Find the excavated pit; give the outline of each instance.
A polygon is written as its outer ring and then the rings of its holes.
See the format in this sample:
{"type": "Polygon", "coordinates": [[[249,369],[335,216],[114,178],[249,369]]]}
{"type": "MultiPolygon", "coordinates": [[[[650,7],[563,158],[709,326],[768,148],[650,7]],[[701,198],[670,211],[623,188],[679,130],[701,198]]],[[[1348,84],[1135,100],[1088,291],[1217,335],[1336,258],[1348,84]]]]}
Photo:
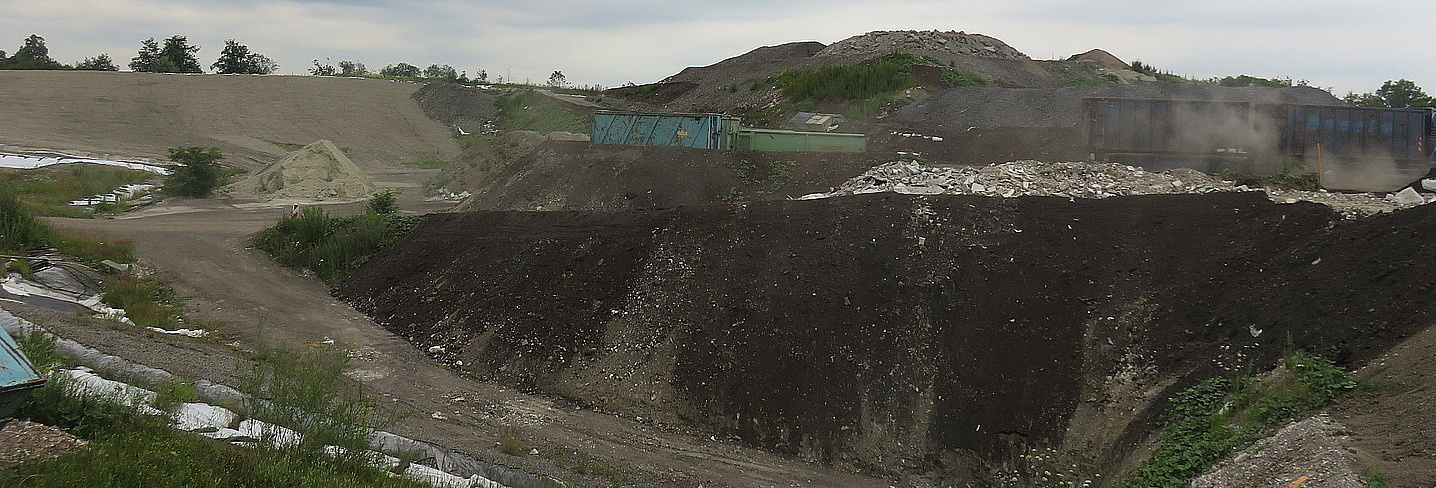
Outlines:
{"type": "Polygon", "coordinates": [[[1329,208],[1311,203],[1275,204],[1259,192],[1153,195],[1088,200],[1048,197],[1003,198],[869,194],[809,201],[783,201],[616,212],[483,212],[432,215],[393,250],[372,260],[335,292],[439,360],[474,375],[675,428],[705,432],[841,468],[948,482],[980,480],[1028,448],[1053,446],[1094,472],[1114,472],[1150,435],[1166,394],[1193,382],[1240,367],[1267,368],[1291,344],[1349,363],[1361,362],[1430,323],[1429,279],[1436,242],[1423,232],[1436,211],[1423,207],[1361,220],[1341,221],[1329,208]]]}

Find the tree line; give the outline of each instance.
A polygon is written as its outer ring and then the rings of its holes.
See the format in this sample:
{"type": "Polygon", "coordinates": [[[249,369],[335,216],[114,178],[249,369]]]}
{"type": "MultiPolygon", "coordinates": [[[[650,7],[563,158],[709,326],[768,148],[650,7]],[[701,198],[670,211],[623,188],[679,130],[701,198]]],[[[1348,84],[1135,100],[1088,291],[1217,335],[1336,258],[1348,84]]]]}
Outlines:
{"type": "MultiPolygon", "coordinates": [[[[150,38],[143,40],[137,54],[128,65],[133,71],[142,72],[177,73],[204,73],[203,69],[197,57],[200,47],[191,44],[185,36],[175,35],[160,41],[150,38]]],[[[0,49],[0,69],[17,70],[77,70],[118,71],[118,67],[107,52],[91,58],[86,58],[72,65],[63,64],[51,58],[43,37],[33,34],[24,39],[21,47],[12,56],[0,49]]],[[[271,74],[278,68],[277,62],[261,54],[253,52],[246,46],[230,38],[210,68],[219,74],[271,74]]]]}

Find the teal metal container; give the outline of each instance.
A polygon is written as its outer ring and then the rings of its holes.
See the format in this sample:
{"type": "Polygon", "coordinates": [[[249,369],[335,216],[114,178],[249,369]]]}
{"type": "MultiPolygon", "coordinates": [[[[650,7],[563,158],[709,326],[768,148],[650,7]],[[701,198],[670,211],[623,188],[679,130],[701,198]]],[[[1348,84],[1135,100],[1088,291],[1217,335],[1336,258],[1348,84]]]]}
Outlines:
{"type": "Polygon", "coordinates": [[[762,129],[739,129],[737,149],[764,151],[802,151],[825,152],[867,152],[867,136],[863,134],[853,134],[762,129]]]}
{"type": "Polygon", "coordinates": [[[43,385],[45,381],[21,351],[13,338],[4,330],[0,328],[0,426],[4,425],[28,396],[30,391],[43,385]]]}
{"type": "Polygon", "coordinates": [[[634,113],[603,111],[595,111],[593,115],[591,141],[595,144],[615,144],[680,147],[711,149],[732,149],[739,122],[736,117],[709,113],[634,113]]]}

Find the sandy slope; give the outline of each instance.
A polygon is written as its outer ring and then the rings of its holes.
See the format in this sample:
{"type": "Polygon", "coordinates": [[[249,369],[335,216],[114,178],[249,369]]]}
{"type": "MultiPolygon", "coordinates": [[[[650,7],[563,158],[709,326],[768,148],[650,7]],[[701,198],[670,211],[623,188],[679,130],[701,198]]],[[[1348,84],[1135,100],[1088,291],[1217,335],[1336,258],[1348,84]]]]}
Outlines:
{"type": "Polygon", "coordinates": [[[218,147],[231,157],[226,162],[254,170],[292,151],[281,144],[305,144],[328,138],[365,169],[424,159],[447,159],[458,153],[446,127],[426,117],[410,97],[421,85],[379,80],[290,76],[190,75],[112,72],[0,71],[0,124],[0,145],[59,149],[125,157],[163,158],[167,147],[197,145],[218,147]]]}

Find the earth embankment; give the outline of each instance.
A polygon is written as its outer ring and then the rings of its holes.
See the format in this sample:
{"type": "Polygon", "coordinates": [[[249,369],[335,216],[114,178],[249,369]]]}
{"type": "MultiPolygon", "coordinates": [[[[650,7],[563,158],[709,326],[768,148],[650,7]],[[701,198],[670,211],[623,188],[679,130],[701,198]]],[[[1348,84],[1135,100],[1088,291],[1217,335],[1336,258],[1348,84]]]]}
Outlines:
{"type": "Polygon", "coordinates": [[[1148,433],[1169,390],[1248,364],[1266,368],[1291,345],[1359,363],[1425,326],[1432,305],[1413,301],[1433,267],[1418,260],[1435,246],[1410,228],[1426,208],[1344,224],[1320,204],[1274,204],[1258,192],[1201,195],[1160,195],[1103,199],[932,197],[889,194],[625,212],[482,212],[432,216],[393,251],[372,261],[337,292],[385,326],[471,374],[652,421],[736,437],[747,443],[848,469],[966,480],[1032,446],[1059,446],[1094,469],[1112,471],[1148,433]],[[1360,244],[1381,235],[1381,246],[1360,244]]]}
{"type": "Polygon", "coordinates": [[[301,146],[320,139],[329,139],[361,167],[378,173],[391,172],[399,163],[435,159],[451,159],[459,152],[449,129],[427,117],[411,96],[422,85],[382,80],[304,76],[204,75],[75,71],[4,71],[0,73],[0,99],[6,100],[5,110],[0,110],[0,124],[7,128],[0,136],[0,144],[32,149],[52,149],[128,158],[166,159],[166,148],[182,146],[215,146],[227,155],[225,163],[249,170],[259,169],[301,146]]]}

